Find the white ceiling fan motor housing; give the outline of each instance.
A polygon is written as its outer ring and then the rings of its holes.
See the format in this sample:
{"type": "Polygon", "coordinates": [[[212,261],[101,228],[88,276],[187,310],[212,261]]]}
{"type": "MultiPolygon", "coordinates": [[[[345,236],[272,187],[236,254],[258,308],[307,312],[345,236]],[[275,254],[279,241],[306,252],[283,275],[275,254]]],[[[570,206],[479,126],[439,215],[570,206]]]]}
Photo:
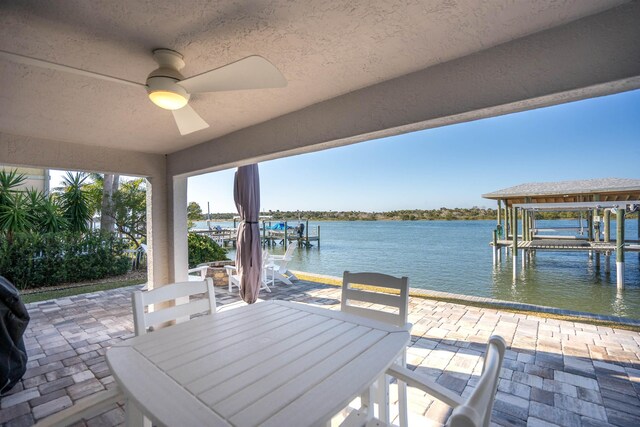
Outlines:
{"type": "Polygon", "coordinates": [[[182,56],[177,52],[167,49],[156,49],[153,53],[154,58],[159,65],[159,68],[151,72],[147,78],[146,85],[148,94],[155,92],[168,92],[180,95],[187,101],[190,99],[190,95],[185,88],[176,83],[184,79],[184,76],[178,71],[186,66],[182,56]]]}

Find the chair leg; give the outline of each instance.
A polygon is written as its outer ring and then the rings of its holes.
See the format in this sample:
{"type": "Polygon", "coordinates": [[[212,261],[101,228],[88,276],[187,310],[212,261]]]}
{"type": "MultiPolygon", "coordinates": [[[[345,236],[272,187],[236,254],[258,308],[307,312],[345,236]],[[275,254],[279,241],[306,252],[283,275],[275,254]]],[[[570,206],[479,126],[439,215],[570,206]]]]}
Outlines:
{"type": "MultiPolygon", "coordinates": [[[[408,427],[408,411],[407,390],[407,386],[405,382],[399,380],[397,381],[398,391],[398,398],[399,420],[399,427],[408,427]]],[[[406,367],[406,352],[402,354],[400,363],[402,367],[406,367]]]]}
{"type": "Polygon", "coordinates": [[[407,385],[402,381],[398,380],[398,395],[399,417],[399,427],[408,427],[408,416],[407,393],[407,385]]]}
{"type": "Polygon", "coordinates": [[[378,419],[387,424],[391,423],[390,422],[389,407],[389,384],[387,378],[387,376],[383,374],[378,378],[377,383],[376,398],[378,409],[378,419]]]}
{"type": "Polygon", "coordinates": [[[292,285],[292,283],[287,277],[280,273],[274,271],[274,278],[275,278],[279,280],[288,285],[292,285]]]}
{"type": "Polygon", "coordinates": [[[361,396],[361,411],[364,411],[366,414],[366,421],[370,420],[374,418],[373,397],[374,396],[376,387],[375,386],[375,381],[361,396]]]}

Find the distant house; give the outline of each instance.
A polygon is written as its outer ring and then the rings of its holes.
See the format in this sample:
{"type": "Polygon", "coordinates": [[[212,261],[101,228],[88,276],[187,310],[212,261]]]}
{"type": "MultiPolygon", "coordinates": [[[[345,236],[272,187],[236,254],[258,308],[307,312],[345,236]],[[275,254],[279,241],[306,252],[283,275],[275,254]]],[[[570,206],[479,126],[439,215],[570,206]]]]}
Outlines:
{"type": "Polygon", "coordinates": [[[17,189],[23,190],[31,188],[48,193],[50,181],[49,169],[27,168],[19,168],[8,166],[0,165],[0,171],[8,171],[17,170],[19,174],[23,174],[27,179],[17,189]]]}

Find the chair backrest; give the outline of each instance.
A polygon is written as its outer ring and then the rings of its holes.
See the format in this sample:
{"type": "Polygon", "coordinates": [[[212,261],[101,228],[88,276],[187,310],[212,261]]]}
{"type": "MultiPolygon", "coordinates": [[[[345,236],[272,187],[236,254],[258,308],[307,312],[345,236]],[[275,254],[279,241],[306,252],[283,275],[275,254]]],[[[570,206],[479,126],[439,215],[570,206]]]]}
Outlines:
{"type": "Polygon", "coordinates": [[[292,259],[293,255],[293,253],[297,247],[297,242],[290,242],[288,246],[283,258],[287,261],[289,261],[292,259]]]}
{"type": "Polygon", "coordinates": [[[465,427],[469,426],[480,427],[488,427],[490,423],[491,415],[497,389],[500,372],[506,348],[506,344],[503,338],[499,336],[491,336],[489,340],[483,366],[483,370],[479,381],[474,391],[462,405],[456,407],[448,421],[448,425],[452,427],[465,427]]]}
{"type": "Polygon", "coordinates": [[[408,277],[399,278],[381,273],[352,273],[345,271],[343,275],[341,310],[350,313],[393,324],[400,327],[407,327],[408,307],[408,277]],[[376,309],[352,305],[353,302],[370,303],[396,308],[397,313],[393,313],[376,309]],[[353,288],[352,284],[366,285],[366,289],[353,288]],[[393,289],[398,293],[389,293],[388,289],[393,289]]]}
{"type": "Polygon", "coordinates": [[[146,333],[149,327],[163,323],[180,319],[204,312],[208,314],[215,313],[216,309],[216,302],[212,279],[208,278],[201,281],[189,281],[166,285],[149,291],[137,291],[132,294],[134,324],[136,335],[141,335],[146,333]],[[191,296],[198,294],[205,294],[205,298],[165,308],[158,307],[157,304],[191,296]],[[145,312],[145,306],[156,305],[152,311],[145,312]]]}

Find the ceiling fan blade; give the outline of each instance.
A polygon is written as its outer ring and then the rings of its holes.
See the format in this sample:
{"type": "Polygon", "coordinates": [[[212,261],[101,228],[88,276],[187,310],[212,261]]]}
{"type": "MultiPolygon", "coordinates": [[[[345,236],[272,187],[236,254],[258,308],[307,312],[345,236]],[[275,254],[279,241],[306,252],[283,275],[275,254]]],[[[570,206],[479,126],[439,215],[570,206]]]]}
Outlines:
{"type": "Polygon", "coordinates": [[[135,82],[102,74],[84,70],[73,67],[55,63],[48,61],[29,57],[18,54],[0,50],[0,58],[6,59],[10,61],[39,67],[61,71],[104,80],[137,87],[145,87],[145,85],[140,83],[135,82]]]}
{"type": "Polygon", "coordinates": [[[245,58],[221,67],[183,80],[177,83],[191,93],[226,91],[252,89],[272,88],[283,87],[287,86],[287,81],[277,68],[267,60],[259,56],[250,56],[245,58]]]}
{"type": "Polygon", "coordinates": [[[182,136],[210,127],[198,114],[192,107],[187,104],[187,105],[182,108],[176,110],[172,110],[173,116],[178,127],[180,133],[182,136]]]}

